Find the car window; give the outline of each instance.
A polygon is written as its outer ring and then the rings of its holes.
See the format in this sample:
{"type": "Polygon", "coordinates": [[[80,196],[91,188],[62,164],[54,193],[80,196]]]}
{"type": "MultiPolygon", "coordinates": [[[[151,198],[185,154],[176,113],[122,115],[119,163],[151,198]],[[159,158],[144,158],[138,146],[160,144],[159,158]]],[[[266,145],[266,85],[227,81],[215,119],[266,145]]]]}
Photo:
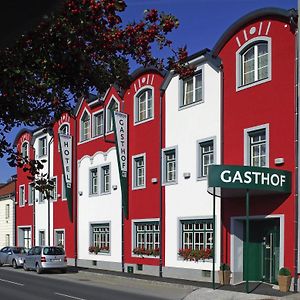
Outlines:
{"type": "Polygon", "coordinates": [[[41,248],[37,247],[35,247],[34,252],[35,255],[40,255],[41,253],[41,248]]]}
{"type": "Polygon", "coordinates": [[[65,253],[63,248],[57,247],[45,247],[43,251],[43,254],[46,255],[64,255],[65,253]]]}
{"type": "Polygon", "coordinates": [[[8,248],[6,247],[5,247],[0,250],[0,251],[4,253],[6,253],[8,248]]]}
{"type": "Polygon", "coordinates": [[[16,254],[26,254],[26,252],[25,248],[17,247],[18,248],[13,248],[13,253],[16,254]]]}
{"type": "Polygon", "coordinates": [[[32,248],[28,251],[28,255],[33,255],[34,251],[34,248],[32,248]]]}

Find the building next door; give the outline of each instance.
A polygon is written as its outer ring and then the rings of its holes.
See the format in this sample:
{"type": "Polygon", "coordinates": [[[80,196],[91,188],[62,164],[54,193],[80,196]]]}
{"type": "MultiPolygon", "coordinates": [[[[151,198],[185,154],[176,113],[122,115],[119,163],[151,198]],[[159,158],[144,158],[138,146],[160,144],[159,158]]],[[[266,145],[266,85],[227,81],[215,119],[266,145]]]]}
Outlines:
{"type": "MultiPolygon", "coordinates": [[[[276,283],[279,267],[279,218],[270,218],[268,219],[264,219],[250,220],[249,225],[249,243],[248,247],[249,251],[248,258],[249,263],[248,264],[249,268],[248,273],[248,280],[253,281],[263,281],[271,283],[276,283]]],[[[246,280],[245,259],[246,261],[245,246],[245,223],[244,226],[244,230],[243,257],[244,261],[243,266],[243,279],[246,280]]]]}

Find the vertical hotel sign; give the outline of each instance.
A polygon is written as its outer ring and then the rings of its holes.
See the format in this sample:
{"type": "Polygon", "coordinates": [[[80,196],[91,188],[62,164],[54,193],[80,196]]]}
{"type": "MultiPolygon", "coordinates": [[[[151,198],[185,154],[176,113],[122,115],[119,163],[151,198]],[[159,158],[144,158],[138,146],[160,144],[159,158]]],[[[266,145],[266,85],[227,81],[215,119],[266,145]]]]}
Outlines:
{"type": "Polygon", "coordinates": [[[68,204],[69,215],[71,222],[73,219],[73,213],[72,192],[72,136],[63,134],[59,134],[59,140],[61,152],[61,156],[63,168],[64,178],[64,187],[66,192],[66,196],[68,204]]]}
{"type": "Polygon", "coordinates": [[[127,218],[128,216],[128,181],[127,177],[128,171],[128,115],[124,113],[116,111],[113,111],[113,121],[115,134],[115,138],[117,147],[117,154],[119,170],[120,180],[122,195],[122,204],[124,216],[127,218]]]}

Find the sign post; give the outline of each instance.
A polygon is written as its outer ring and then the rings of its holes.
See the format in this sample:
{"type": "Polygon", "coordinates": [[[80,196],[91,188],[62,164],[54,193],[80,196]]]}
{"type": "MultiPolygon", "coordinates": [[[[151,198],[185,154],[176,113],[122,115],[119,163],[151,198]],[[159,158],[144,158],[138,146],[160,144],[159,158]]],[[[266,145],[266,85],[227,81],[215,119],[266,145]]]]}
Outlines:
{"type": "Polygon", "coordinates": [[[227,189],[235,189],[246,190],[246,221],[245,244],[245,255],[246,259],[245,264],[246,292],[249,293],[249,225],[250,203],[250,190],[261,190],[279,193],[291,193],[291,172],[287,171],[260,167],[243,166],[221,165],[210,165],[208,171],[208,188],[213,188],[213,255],[213,287],[215,290],[215,210],[215,199],[216,187],[227,189]]]}
{"type": "Polygon", "coordinates": [[[71,135],[59,134],[60,151],[61,155],[62,163],[63,167],[64,181],[63,183],[65,188],[68,206],[69,216],[72,223],[73,221],[73,212],[72,191],[72,137],[71,135]]]}

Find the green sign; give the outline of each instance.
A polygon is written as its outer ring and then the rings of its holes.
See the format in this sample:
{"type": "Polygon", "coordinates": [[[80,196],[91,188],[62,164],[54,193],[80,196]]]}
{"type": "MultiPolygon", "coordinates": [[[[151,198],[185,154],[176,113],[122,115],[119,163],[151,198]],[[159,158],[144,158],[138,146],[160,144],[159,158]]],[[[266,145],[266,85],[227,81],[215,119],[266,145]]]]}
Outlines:
{"type": "Polygon", "coordinates": [[[232,189],[264,190],[269,191],[285,193],[291,193],[291,172],[287,171],[267,168],[259,167],[242,166],[224,165],[210,165],[208,171],[208,187],[218,187],[232,189]]]}

